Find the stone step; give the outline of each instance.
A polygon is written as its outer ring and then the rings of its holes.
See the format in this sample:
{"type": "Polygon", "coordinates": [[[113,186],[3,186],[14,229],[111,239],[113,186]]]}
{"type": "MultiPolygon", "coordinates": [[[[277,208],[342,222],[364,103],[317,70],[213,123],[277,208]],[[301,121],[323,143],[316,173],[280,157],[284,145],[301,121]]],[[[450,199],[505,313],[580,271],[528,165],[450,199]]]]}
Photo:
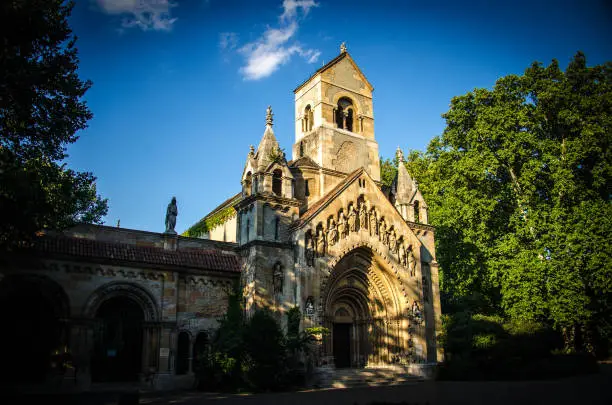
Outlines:
{"type": "Polygon", "coordinates": [[[316,386],[323,388],[343,388],[363,386],[378,386],[403,384],[413,382],[422,381],[422,378],[411,375],[404,369],[383,368],[379,369],[331,369],[326,369],[318,370],[316,386]]]}

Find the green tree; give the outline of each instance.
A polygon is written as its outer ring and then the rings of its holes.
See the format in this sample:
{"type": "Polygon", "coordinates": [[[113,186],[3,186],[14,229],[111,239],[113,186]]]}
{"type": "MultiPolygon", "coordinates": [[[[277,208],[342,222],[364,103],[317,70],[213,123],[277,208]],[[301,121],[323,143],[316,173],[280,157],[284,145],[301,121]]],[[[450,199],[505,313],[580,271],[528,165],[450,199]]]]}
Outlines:
{"type": "Polygon", "coordinates": [[[477,89],[452,99],[450,110],[443,115],[447,124],[444,134],[432,140],[425,154],[410,153],[406,164],[419,183],[430,208],[430,220],[437,228],[437,255],[442,269],[441,280],[445,309],[469,307],[477,312],[498,313],[517,320],[546,322],[563,331],[567,348],[586,349],[607,348],[610,341],[612,254],[610,197],[612,164],[610,152],[612,137],[612,63],[588,67],[584,55],[578,52],[563,72],[556,61],[545,67],[538,63],[532,64],[523,75],[512,75],[500,78],[492,89],[477,89]]]}
{"type": "Polygon", "coordinates": [[[85,128],[92,115],[82,98],[91,85],[90,81],[82,81],[77,74],[78,62],[76,40],[66,20],[75,4],[61,0],[17,0],[4,2],[0,6],[0,28],[2,43],[0,54],[0,206],[0,246],[9,247],[16,242],[30,240],[39,230],[58,229],[80,222],[99,223],[107,211],[107,201],[96,194],[95,179],[91,173],[80,173],[66,168],[62,161],[66,157],[65,146],[78,140],[77,132],[85,128]]]}

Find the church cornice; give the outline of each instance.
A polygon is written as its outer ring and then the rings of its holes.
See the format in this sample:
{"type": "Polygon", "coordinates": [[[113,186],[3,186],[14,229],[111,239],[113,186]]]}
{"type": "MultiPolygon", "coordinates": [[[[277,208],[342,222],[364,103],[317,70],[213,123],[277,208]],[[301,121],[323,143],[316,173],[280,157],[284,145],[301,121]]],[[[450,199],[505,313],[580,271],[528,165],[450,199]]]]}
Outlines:
{"type": "Polygon", "coordinates": [[[292,249],[294,244],[287,242],[272,241],[266,240],[254,239],[238,247],[238,251],[243,251],[252,247],[261,246],[269,247],[273,247],[285,249],[292,249]]]}
{"type": "Polygon", "coordinates": [[[282,205],[287,206],[299,207],[301,204],[300,200],[280,197],[272,193],[267,192],[263,192],[248,196],[244,198],[234,205],[234,208],[238,211],[248,208],[251,204],[257,201],[262,201],[265,203],[282,205]]]}

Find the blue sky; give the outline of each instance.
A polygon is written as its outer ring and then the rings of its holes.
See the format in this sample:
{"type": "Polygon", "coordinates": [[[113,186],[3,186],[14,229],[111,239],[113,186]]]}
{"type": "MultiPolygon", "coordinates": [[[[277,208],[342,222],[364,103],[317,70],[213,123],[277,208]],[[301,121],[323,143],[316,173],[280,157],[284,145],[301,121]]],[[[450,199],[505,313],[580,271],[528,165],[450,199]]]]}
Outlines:
{"type": "Polygon", "coordinates": [[[612,61],[612,8],[603,1],[427,1],[260,0],[256,1],[206,0],[78,0],[69,22],[78,38],[81,77],[94,81],[85,98],[94,115],[78,141],[69,147],[69,167],[95,173],[99,192],[110,201],[106,224],[114,226],[119,218],[122,227],[163,232],[166,204],[176,195],[179,209],[177,229],[180,233],[224,200],[240,190],[240,178],[250,144],[257,145],[264,131],[266,106],[270,104],[275,112],[275,135],[289,156],[294,138],[293,89],[339,53],[339,44],[345,40],[348,50],[374,87],[375,131],[382,157],[392,157],[398,145],[405,149],[425,149],[430,139],[445,129],[440,115],[447,111],[451,98],[478,87],[491,87],[498,78],[508,74],[520,74],[535,60],[548,64],[555,57],[564,67],[578,49],[586,53],[589,65],[612,61]]]}

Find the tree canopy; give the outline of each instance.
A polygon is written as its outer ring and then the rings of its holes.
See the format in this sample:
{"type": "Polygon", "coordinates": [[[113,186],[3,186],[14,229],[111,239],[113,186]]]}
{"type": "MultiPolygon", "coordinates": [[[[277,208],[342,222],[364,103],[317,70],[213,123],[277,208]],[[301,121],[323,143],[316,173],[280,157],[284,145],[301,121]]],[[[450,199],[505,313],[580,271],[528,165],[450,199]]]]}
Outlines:
{"type": "Polygon", "coordinates": [[[67,21],[74,4],[60,0],[37,1],[33,0],[4,1],[0,6],[0,31],[3,45],[0,49],[0,205],[0,246],[8,247],[17,242],[27,241],[38,232],[47,229],[60,229],[78,222],[99,223],[107,211],[107,201],[97,194],[94,175],[86,172],[81,173],[68,169],[63,161],[66,157],[66,146],[78,139],[77,132],[85,128],[92,115],[82,98],[92,84],[79,78],[76,40],[67,21]]]}
{"type": "Polygon", "coordinates": [[[441,286],[445,311],[452,311],[462,307],[486,314],[500,314],[512,319],[545,322],[563,332],[567,347],[591,351],[608,347],[612,333],[612,282],[612,208],[610,203],[612,163],[610,147],[612,139],[612,63],[588,67],[584,53],[578,52],[563,72],[555,59],[547,67],[535,61],[522,75],[511,75],[500,78],[492,89],[477,89],[452,99],[450,110],[444,114],[446,127],[442,135],[434,138],[425,152],[410,152],[405,165],[418,181],[429,206],[431,224],[436,226],[437,258],[441,267],[441,286]]]}

